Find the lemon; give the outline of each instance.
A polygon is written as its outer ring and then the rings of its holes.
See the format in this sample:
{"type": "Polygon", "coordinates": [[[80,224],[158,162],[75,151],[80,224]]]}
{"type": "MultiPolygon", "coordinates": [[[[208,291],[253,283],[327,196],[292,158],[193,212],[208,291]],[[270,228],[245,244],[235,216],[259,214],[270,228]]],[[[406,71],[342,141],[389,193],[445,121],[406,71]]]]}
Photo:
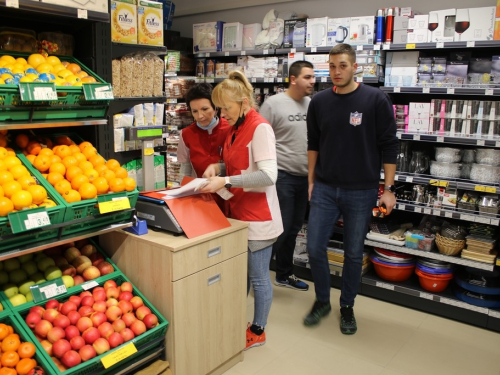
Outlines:
{"type": "Polygon", "coordinates": [[[26,76],[24,77],[23,77],[18,81],[21,82],[33,82],[34,80],[35,79],[26,76]]]}
{"type": "Polygon", "coordinates": [[[61,63],[58,57],[54,56],[48,56],[46,59],[46,63],[48,63],[54,66],[61,63]]]}
{"type": "Polygon", "coordinates": [[[27,60],[21,57],[20,57],[15,60],[16,62],[24,65],[28,64],[27,60]]]}
{"type": "Polygon", "coordinates": [[[8,63],[12,63],[12,64],[16,62],[16,59],[13,57],[9,55],[3,55],[0,59],[1,60],[7,61],[8,63]]]}
{"type": "Polygon", "coordinates": [[[80,79],[74,75],[70,75],[66,77],[65,76],[65,81],[72,84],[73,85],[78,82],[80,82],[80,79]]]}
{"type": "Polygon", "coordinates": [[[42,63],[36,67],[36,70],[40,73],[49,73],[52,68],[52,65],[47,63],[42,63]]]}
{"type": "Polygon", "coordinates": [[[8,73],[3,73],[5,74],[1,74],[0,78],[4,80],[8,79],[9,78],[13,78],[13,75],[8,73]]]}
{"type": "Polygon", "coordinates": [[[69,76],[74,74],[72,72],[66,69],[59,71],[57,75],[62,78],[64,79],[69,76]]]}
{"type": "Polygon", "coordinates": [[[30,79],[33,80],[34,80],[38,78],[38,74],[35,74],[29,73],[24,76],[30,79]]]}

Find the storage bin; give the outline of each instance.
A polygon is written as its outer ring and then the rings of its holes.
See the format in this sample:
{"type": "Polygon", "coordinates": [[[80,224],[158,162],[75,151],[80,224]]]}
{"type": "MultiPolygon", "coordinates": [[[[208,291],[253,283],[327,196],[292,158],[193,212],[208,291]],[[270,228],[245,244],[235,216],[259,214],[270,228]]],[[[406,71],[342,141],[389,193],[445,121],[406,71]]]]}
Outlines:
{"type": "Polygon", "coordinates": [[[72,35],[56,32],[43,32],[38,34],[38,38],[43,48],[45,43],[49,43],[47,47],[51,48],[50,49],[49,55],[66,56],[73,56],[74,44],[74,39],[72,35]]]}
{"type": "Polygon", "coordinates": [[[36,36],[35,32],[31,30],[8,27],[0,27],[0,50],[6,51],[30,53],[35,53],[38,51],[37,47],[37,43],[36,36]]]}
{"type": "Polygon", "coordinates": [[[435,236],[432,234],[428,235],[420,231],[408,231],[405,233],[406,239],[406,247],[420,250],[429,251],[433,249],[434,245],[435,236]]]}

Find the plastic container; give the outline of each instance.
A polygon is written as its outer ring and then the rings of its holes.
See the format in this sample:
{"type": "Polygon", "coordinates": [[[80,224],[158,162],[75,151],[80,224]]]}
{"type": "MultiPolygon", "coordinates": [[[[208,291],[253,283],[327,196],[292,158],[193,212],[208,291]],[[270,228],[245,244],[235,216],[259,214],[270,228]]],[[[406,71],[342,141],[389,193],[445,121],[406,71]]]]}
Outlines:
{"type": "Polygon", "coordinates": [[[427,251],[431,251],[433,249],[434,245],[435,236],[433,234],[427,235],[420,231],[408,231],[405,233],[406,241],[406,247],[416,249],[427,251]]]}
{"type": "Polygon", "coordinates": [[[9,27],[0,27],[0,50],[14,52],[34,53],[38,52],[36,36],[35,32],[31,30],[25,29],[21,29],[9,27]]]}
{"type": "Polygon", "coordinates": [[[48,44],[47,47],[50,48],[50,55],[66,56],[72,56],[74,49],[74,39],[72,35],[56,32],[43,32],[38,34],[38,37],[43,49],[45,44],[48,44]]]}
{"type": "Polygon", "coordinates": [[[461,161],[463,150],[461,149],[445,147],[436,147],[435,150],[435,157],[436,161],[440,162],[449,163],[456,163],[461,161]]]}
{"type": "Polygon", "coordinates": [[[476,163],[481,164],[485,164],[495,166],[500,166],[500,150],[495,149],[479,148],[476,151],[476,155],[475,159],[476,163]]]}
{"type": "Polygon", "coordinates": [[[451,279],[453,279],[453,274],[443,275],[432,275],[425,272],[417,268],[415,272],[419,277],[419,282],[421,287],[426,290],[432,292],[440,292],[444,291],[447,287],[451,279]]]}
{"type": "Polygon", "coordinates": [[[458,163],[447,163],[443,162],[431,161],[430,164],[430,175],[449,178],[460,178],[461,174],[462,164],[458,163]]]}
{"type": "Polygon", "coordinates": [[[414,264],[410,265],[406,265],[400,266],[384,264],[372,256],[371,258],[376,272],[379,277],[385,280],[399,282],[404,281],[411,277],[415,268],[414,264]]]}
{"type": "Polygon", "coordinates": [[[475,181],[491,183],[496,183],[500,182],[500,166],[494,166],[483,164],[472,164],[470,175],[470,179],[475,181]]]}

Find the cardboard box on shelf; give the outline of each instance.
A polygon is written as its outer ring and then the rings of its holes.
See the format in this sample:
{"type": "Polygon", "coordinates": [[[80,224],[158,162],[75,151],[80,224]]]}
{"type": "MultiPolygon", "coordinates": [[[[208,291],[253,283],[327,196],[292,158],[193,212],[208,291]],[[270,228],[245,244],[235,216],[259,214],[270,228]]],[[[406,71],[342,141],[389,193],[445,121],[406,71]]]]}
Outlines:
{"type": "Polygon", "coordinates": [[[407,16],[395,16],[394,19],[394,24],[393,29],[394,31],[401,30],[405,30],[405,32],[408,28],[408,24],[409,20],[407,16]]]}
{"type": "Polygon", "coordinates": [[[429,118],[425,119],[426,118],[417,118],[413,119],[409,118],[408,121],[408,131],[422,132],[426,132],[429,130],[430,120],[429,118]]]}
{"type": "Polygon", "coordinates": [[[425,15],[416,15],[409,17],[408,18],[408,27],[406,28],[413,30],[428,30],[428,16],[427,14],[425,15]]]}
{"type": "Polygon", "coordinates": [[[253,23],[255,24],[248,24],[243,26],[243,30],[242,43],[243,49],[247,50],[248,49],[255,49],[255,41],[258,35],[262,30],[262,25],[258,23],[253,23]]]}
{"type": "Polygon", "coordinates": [[[135,0],[111,0],[111,35],[112,41],[116,43],[137,44],[137,6],[135,0]]]}
{"type": "Polygon", "coordinates": [[[492,40],[495,26],[495,17],[496,7],[492,6],[493,7],[469,8],[456,10],[455,30],[454,39],[456,41],[469,41],[488,40],[492,40]]]}
{"type": "Polygon", "coordinates": [[[430,111],[431,103],[415,102],[410,102],[409,107],[409,117],[415,119],[428,119],[430,116],[430,111]]]}
{"type": "Polygon", "coordinates": [[[388,52],[386,55],[386,66],[385,73],[386,77],[385,82],[385,86],[415,86],[417,77],[419,53],[418,51],[403,51],[399,52],[388,52]]]}
{"type": "Polygon", "coordinates": [[[238,22],[233,22],[229,23],[225,23],[223,26],[223,34],[222,51],[233,51],[238,50],[238,51],[242,49],[243,37],[243,24],[238,22]]]}
{"type": "Polygon", "coordinates": [[[327,37],[327,46],[334,46],[339,43],[343,43],[349,40],[350,18],[328,18],[327,37]]]}
{"type": "Polygon", "coordinates": [[[114,152],[121,152],[125,151],[125,128],[114,128],[114,152]]]}
{"type": "Polygon", "coordinates": [[[294,18],[296,19],[284,20],[284,28],[283,47],[286,48],[306,47],[306,38],[307,18],[294,18]]]}
{"type": "Polygon", "coordinates": [[[374,40],[374,28],[375,16],[365,16],[363,17],[351,17],[350,24],[349,44],[354,45],[362,45],[366,44],[368,45],[373,44],[374,40]]]}
{"type": "Polygon", "coordinates": [[[429,19],[428,23],[430,32],[430,42],[441,42],[454,41],[455,29],[456,9],[447,9],[445,10],[431,11],[429,14],[429,19]]]}
{"type": "Polygon", "coordinates": [[[222,45],[223,21],[217,21],[213,22],[209,22],[203,23],[193,24],[193,53],[204,52],[214,52],[222,50],[222,45]]]}
{"type": "Polygon", "coordinates": [[[407,43],[424,43],[428,42],[429,38],[429,31],[426,29],[416,29],[412,30],[408,29],[407,36],[407,43]]]}
{"type": "Polygon", "coordinates": [[[163,32],[164,28],[163,19],[163,4],[158,2],[143,0],[139,0],[137,5],[138,23],[138,44],[160,46],[164,46],[163,32]]]}
{"type": "Polygon", "coordinates": [[[406,44],[408,40],[408,31],[405,29],[401,29],[403,30],[394,30],[393,35],[393,43],[398,44],[406,44]]]}
{"type": "Polygon", "coordinates": [[[108,7],[108,0],[41,0],[41,2],[59,5],[74,8],[84,9],[98,12],[107,13],[109,12],[108,7]]]}
{"type": "Polygon", "coordinates": [[[313,47],[326,46],[327,38],[328,17],[323,17],[321,18],[311,18],[307,19],[306,42],[306,47],[313,47]]]}

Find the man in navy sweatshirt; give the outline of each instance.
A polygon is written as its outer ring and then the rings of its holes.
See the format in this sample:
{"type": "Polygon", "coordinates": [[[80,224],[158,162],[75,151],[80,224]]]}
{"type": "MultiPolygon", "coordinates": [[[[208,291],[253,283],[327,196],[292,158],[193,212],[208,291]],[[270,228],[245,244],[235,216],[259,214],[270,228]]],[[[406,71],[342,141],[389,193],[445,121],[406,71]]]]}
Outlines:
{"type": "Polygon", "coordinates": [[[379,89],[354,82],[354,77],[357,67],[355,50],[349,44],[340,44],[332,48],[329,54],[329,64],[330,76],[335,86],[316,94],[309,105],[307,116],[308,142],[308,174],[310,209],[308,225],[307,247],[312,274],[315,286],[316,300],[311,311],[304,319],[304,324],[310,326],[316,324],[331,311],[330,298],[330,273],[327,255],[327,245],[336,222],[342,215],[344,224],[344,259],[340,303],[340,329],[343,334],[354,334],[357,330],[353,307],[361,277],[364,239],[368,229],[372,209],[376,204],[382,163],[385,174],[385,190],[378,205],[385,204],[388,215],[397,201],[393,193],[397,154],[399,150],[392,104],[388,96],[379,89]]]}

